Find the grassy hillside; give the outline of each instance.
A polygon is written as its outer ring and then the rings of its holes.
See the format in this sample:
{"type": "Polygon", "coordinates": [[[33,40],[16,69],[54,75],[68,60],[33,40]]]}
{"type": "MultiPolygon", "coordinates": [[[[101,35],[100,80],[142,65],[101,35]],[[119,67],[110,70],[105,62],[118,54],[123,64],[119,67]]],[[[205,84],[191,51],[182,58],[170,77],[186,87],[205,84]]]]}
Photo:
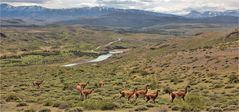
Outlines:
{"type": "MultiPolygon", "coordinates": [[[[121,34],[108,31],[96,31],[82,28],[78,26],[72,26],[70,27],[54,27],[25,29],[21,28],[13,29],[5,28],[1,31],[8,37],[1,38],[1,99],[0,97],[2,111],[24,111],[29,112],[50,109],[57,112],[65,110],[71,112],[78,112],[75,110],[94,111],[111,110],[120,111],[166,111],[164,110],[175,111],[239,111],[238,100],[239,91],[238,56],[238,50],[239,44],[238,31],[234,31],[234,29],[213,31],[204,31],[188,38],[184,38],[172,36],[167,38],[161,35],[154,34],[130,33],[121,34]],[[109,59],[99,63],[92,63],[80,65],[72,67],[62,67],[63,64],[96,57],[100,54],[91,52],[96,47],[118,39],[119,37],[122,41],[111,45],[111,47],[120,46],[130,49],[127,52],[116,55],[109,59]],[[149,92],[153,92],[159,89],[160,93],[155,103],[151,102],[146,103],[142,97],[138,98],[137,101],[132,100],[128,102],[126,98],[119,99],[119,92],[124,89],[132,89],[136,88],[143,89],[147,83],[150,89],[149,92]],[[89,89],[95,88],[95,92],[89,96],[89,99],[83,100],[80,96],[75,87],[78,82],[86,82],[90,82],[86,88],[89,89]],[[167,92],[170,90],[175,90],[184,89],[187,85],[191,86],[185,100],[177,99],[172,103],[167,92]],[[36,80],[45,80],[41,88],[32,87],[32,82],[36,80]],[[97,84],[99,80],[104,80],[105,84],[102,88],[98,88],[97,84]]],[[[103,52],[104,48],[97,50],[103,52]]]]}

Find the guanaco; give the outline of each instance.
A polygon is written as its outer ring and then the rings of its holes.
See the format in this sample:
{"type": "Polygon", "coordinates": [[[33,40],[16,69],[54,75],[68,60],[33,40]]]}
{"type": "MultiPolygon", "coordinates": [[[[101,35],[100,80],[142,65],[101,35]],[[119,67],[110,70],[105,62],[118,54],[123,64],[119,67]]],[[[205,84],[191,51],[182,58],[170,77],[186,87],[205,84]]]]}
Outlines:
{"type": "Polygon", "coordinates": [[[147,100],[145,101],[147,102],[151,99],[155,104],[155,101],[158,96],[160,90],[158,90],[154,93],[146,93],[145,96],[147,100]]]}
{"type": "Polygon", "coordinates": [[[135,92],[135,100],[137,100],[137,98],[141,95],[143,95],[145,99],[145,94],[147,94],[148,90],[148,86],[150,85],[146,85],[145,88],[146,89],[138,90],[135,92]]]}
{"type": "Polygon", "coordinates": [[[82,82],[77,84],[80,86],[81,86],[82,90],[83,89],[89,84],[89,81],[85,83],[82,82]]]}
{"type": "Polygon", "coordinates": [[[84,89],[82,91],[81,89],[82,96],[83,94],[86,100],[88,97],[88,95],[92,94],[94,91],[94,89],[89,90],[87,89],[88,90],[84,89]]]}
{"type": "Polygon", "coordinates": [[[82,91],[83,90],[81,86],[78,84],[76,86],[76,90],[81,94],[79,95],[83,96],[82,91]]]}
{"type": "Polygon", "coordinates": [[[137,88],[136,88],[132,91],[128,90],[124,90],[120,91],[121,97],[120,95],[120,99],[123,97],[128,97],[128,102],[130,100],[133,95],[134,95],[137,90],[137,88]]]}
{"type": "Polygon", "coordinates": [[[104,86],[104,82],[105,81],[101,80],[99,82],[99,87],[103,87],[104,86]]]}
{"type": "Polygon", "coordinates": [[[40,80],[36,81],[33,81],[33,86],[37,86],[37,88],[40,88],[40,86],[43,82],[43,80],[38,81],[40,80]]]}
{"type": "Polygon", "coordinates": [[[184,90],[174,91],[170,93],[171,97],[171,102],[173,102],[176,97],[179,98],[183,98],[181,99],[185,100],[185,97],[188,91],[188,88],[191,86],[186,86],[184,90]]]}

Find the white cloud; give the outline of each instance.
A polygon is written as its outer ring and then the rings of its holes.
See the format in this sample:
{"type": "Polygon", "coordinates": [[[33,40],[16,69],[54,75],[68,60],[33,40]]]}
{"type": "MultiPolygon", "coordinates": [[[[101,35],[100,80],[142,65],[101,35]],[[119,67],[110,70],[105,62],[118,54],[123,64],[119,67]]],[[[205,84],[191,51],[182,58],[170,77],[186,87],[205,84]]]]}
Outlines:
{"type": "Polygon", "coordinates": [[[2,0],[2,2],[10,3],[14,5],[28,5],[35,4],[50,8],[64,8],[81,7],[85,7],[102,6],[129,9],[127,8],[132,8],[145,10],[161,12],[176,13],[184,13],[188,11],[193,9],[202,11],[207,10],[211,10],[215,9],[219,10],[223,10],[238,9],[239,4],[239,0],[2,0]]]}

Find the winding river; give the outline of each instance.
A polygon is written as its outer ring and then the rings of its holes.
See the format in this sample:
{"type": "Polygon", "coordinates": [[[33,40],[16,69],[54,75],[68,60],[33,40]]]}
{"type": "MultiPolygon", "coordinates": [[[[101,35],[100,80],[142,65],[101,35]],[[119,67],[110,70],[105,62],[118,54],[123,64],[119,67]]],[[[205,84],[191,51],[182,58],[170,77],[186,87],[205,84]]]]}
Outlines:
{"type": "MultiPolygon", "coordinates": [[[[79,62],[68,64],[62,66],[67,67],[75,66],[81,64],[90,63],[94,63],[103,61],[109,58],[115,54],[124,53],[122,52],[127,51],[125,49],[121,50],[117,49],[118,50],[112,50],[107,52],[109,53],[103,54],[94,59],[90,60],[86,60],[79,62]]],[[[106,47],[116,42],[117,42],[121,41],[120,37],[118,40],[107,43],[109,44],[104,45],[104,47],[106,47]]],[[[102,46],[99,46],[95,49],[98,49],[102,46]]]]}

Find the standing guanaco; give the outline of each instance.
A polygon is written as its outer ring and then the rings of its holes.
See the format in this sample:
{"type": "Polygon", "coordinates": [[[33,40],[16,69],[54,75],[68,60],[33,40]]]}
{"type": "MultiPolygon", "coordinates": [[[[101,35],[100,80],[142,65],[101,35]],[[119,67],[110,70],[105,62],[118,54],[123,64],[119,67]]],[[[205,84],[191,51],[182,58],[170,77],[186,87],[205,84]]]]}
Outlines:
{"type": "Polygon", "coordinates": [[[128,102],[133,95],[134,95],[137,90],[137,88],[135,88],[135,89],[131,91],[129,90],[124,90],[120,91],[121,97],[120,95],[120,99],[123,97],[128,97],[128,102]]]}
{"type": "Polygon", "coordinates": [[[37,86],[37,88],[40,88],[40,86],[43,82],[43,80],[38,81],[40,80],[36,81],[33,81],[33,86],[37,86]]]}
{"type": "Polygon", "coordinates": [[[88,95],[92,94],[94,91],[94,89],[89,90],[87,89],[83,89],[82,91],[81,89],[82,96],[83,94],[86,100],[88,97],[88,95]]]}
{"type": "Polygon", "coordinates": [[[76,90],[80,93],[81,97],[83,95],[82,92],[83,89],[82,88],[78,83],[76,86],[76,90]]]}
{"type": "Polygon", "coordinates": [[[84,82],[78,83],[79,87],[80,85],[83,90],[88,84],[89,84],[89,81],[85,83],[84,82]]]}
{"type": "Polygon", "coordinates": [[[105,81],[101,80],[99,82],[99,87],[103,87],[104,86],[104,82],[105,81]]]}
{"type": "Polygon", "coordinates": [[[158,90],[154,93],[149,93],[145,94],[146,100],[147,98],[146,102],[147,102],[151,99],[155,104],[155,100],[158,96],[160,90],[158,90]]]}
{"type": "Polygon", "coordinates": [[[148,90],[148,86],[150,85],[146,85],[145,88],[146,89],[137,90],[135,93],[135,100],[137,100],[137,98],[141,95],[143,95],[145,99],[145,94],[147,94],[148,90]]]}
{"type": "Polygon", "coordinates": [[[183,98],[181,99],[185,100],[185,97],[188,91],[188,88],[191,86],[186,86],[184,90],[174,91],[170,93],[171,97],[171,102],[173,102],[176,97],[179,98],[183,98]]]}

